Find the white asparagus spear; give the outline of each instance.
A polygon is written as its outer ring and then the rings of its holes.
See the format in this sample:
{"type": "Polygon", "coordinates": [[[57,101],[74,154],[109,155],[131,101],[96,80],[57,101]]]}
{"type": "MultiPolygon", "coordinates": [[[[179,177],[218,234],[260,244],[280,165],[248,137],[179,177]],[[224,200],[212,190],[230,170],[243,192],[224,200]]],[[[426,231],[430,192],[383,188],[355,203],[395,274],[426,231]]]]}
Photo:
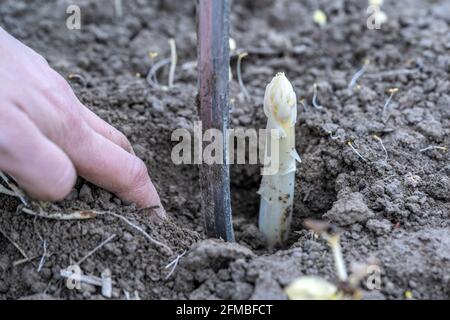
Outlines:
{"type": "Polygon", "coordinates": [[[296,161],[301,161],[295,149],[295,127],[297,112],[296,95],[291,84],[283,73],[278,73],[266,87],[264,102],[264,112],[268,119],[266,128],[267,132],[265,150],[265,166],[269,163],[271,168],[279,169],[271,172],[264,172],[260,188],[258,192],[261,196],[259,219],[259,228],[266,239],[268,247],[283,244],[287,239],[291,222],[295,180],[296,161]]]}

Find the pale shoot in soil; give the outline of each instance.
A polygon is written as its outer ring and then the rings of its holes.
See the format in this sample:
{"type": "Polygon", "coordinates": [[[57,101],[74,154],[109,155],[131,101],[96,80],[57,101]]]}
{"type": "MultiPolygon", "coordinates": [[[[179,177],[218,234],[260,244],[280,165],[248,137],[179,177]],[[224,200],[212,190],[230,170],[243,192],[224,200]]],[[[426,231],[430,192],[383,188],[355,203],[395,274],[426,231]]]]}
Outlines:
{"type": "Polygon", "coordinates": [[[375,135],[373,135],[374,139],[375,139],[380,143],[383,150],[385,154],[385,161],[389,160],[388,159],[388,154],[387,149],[386,149],[382,140],[379,136],[375,135]]]}
{"type": "MultiPolygon", "coordinates": [[[[237,47],[236,42],[233,38],[230,37],[229,40],[229,48],[230,56],[235,52],[237,47]]],[[[231,82],[233,78],[233,75],[231,70],[231,66],[230,64],[229,73],[229,82],[231,82]]]]}
{"type": "Polygon", "coordinates": [[[170,47],[171,53],[170,64],[170,68],[168,82],[168,86],[169,88],[173,87],[174,82],[175,70],[177,63],[177,56],[175,40],[172,38],[168,40],[170,47]]]}
{"type": "Polygon", "coordinates": [[[276,165],[277,171],[268,173],[263,175],[261,185],[258,192],[261,196],[259,219],[259,229],[264,236],[269,247],[273,247],[276,245],[283,244],[287,239],[290,227],[294,194],[295,180],[296,161],[301,161],[295,149],[295,126],[297,115],[296,95],[291,84],[283,73],[278,73],[272,80],[266,88],[264,99],[264,112],[268,119],[266,127],[267,131],[265,155],[265,164],[271,163],[271,168],[273,165],[272,161],[279,161],[276,165]]]}
{"type": "Polygon", "coordinates": [[[364,74],[370,62],[367,58],[364,62],[364,64],[355,74],[352,78],[348,86],[349,89],[353,89],[353,88],[356,84],[356,83],[360,77],[364,74]]]}
{"type": "Polygon", "coordinates": [[[123,11],[122,0],[114,0],[114,5],[116,16],[116,17],[121,18],[123,15],[123,11]]]}
{"type": "Polygon", "coordinates": [[[323,106],[318,104],[317,101],[318,90],[317,89],[317,85],[318,84],[314,83],[313,87],[313,91],[312,106],[313,104],[314,108],[319,109],[317,110],[323,109],[323,106]]]}
{"type": "Polygon", "coordinates": [[[303,276],[296,279],[285,289],[287,296],[292,300],[333,300],[350,298],[351,299],[357,299],[361,298],[361,292],[359,286],[360,280],[364,277],[364,273],[357,274],[355,273],[349,277],[345,265],[340,244],[340,237],[334,226],[324,222],[311,219],[307,219],[304,223],[305,226],[326,240],[332,251],[334,259],[337,276],[339,281],[337,285],[317,276],[303,276]]]}
{"type": "Polygon", "coordinates": [[[241,65],[242,59],[248,55],[248,53],[247,52],[243,52],[238,55],[236,70],[238,82],[242,92],[243,92],[244,96],[247,101],[250,100],[250,95],[244,84],[242,77],[241,70],[241,65]]]}
{"type": "Polygon", "coordinates": [[[421,152],[425,152],[429,150],[433,150],[437,149],[438,150],[447,151],[447,148],[442,146],[429,146],[425,148],[418,150],[421,152]]]}
{"type": "Polygon", "coordinates": [[[313,14],[313,21],[321,27],[324,27],[327,23],[327,17],[325,13],[321,10],[315,10],[313,14]]]}
{"type": "Polygon", "coordinates": [[[383,111],[382,115],[383,119],[386,119],[383,121],[387,121],[386,116],[386,112],[387,114],[389,104],[391,101],[395,93],[398,92],[399,89],[397,88],[392,88],[388,90],[388,93],[390,93],[390,95],[386,101],[383,107],[383,111]]]}
{"type": "Polygon", "coordinates": [[[308,110],[305,99],[300,99],[299,101],[302,106],[303,106],[304,112],[307,112],[308,110]]]}
{"type": "Polygon", "coordinates": [[[348,141],[347,143],[350,147],[356,154],[359,158],[366,162],[367,162],[367,159],[361,155],[359,151],[354,147],[351,141],[348,141]]]}

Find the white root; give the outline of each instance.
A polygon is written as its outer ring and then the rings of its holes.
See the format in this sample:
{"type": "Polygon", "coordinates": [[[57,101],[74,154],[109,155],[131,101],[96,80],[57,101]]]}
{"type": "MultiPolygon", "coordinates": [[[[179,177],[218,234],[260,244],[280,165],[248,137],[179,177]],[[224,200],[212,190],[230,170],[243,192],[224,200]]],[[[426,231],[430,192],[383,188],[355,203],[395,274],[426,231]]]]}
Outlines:
{"type": "Polygon", "coordinates": [[[421,152],[425,152],[429,150],[433,150],[437,149],[438,150],[447,151],[447,148],[446,147],[438,146],[429,146],[425,148],[418,150],[421,152]]]}
{"type": "Polygon", "coordinates": [[[171,269],[165,278],[167,280],[174,272],[178,264],[180,259],[185,255],[186,251],[183,251],[183,253],[179,254],[174,260],[167,265],[166,264],[165,269],[172,267],[171,269]]]}
{"type": "Polygon", "coordinates": [[[167,245],[153,238],[144,230],[139,226],[133,223],[125,217],[121,215],[117,214],[113,212],[106,212],[104,213],[109,214],[120,219],[133,228],[138,231],[146,238],[151,242],[156,245],[165,249],[169,254],[173,253],[172,249],[167,245]]]}
{"type": "Polygon", "coordinates": [[[174,83],[175,70],[177,63],[177,59],[176,44],[174,39],[172,38],[168,40],[170,47],[171,54],[170,63],[170,68],[168,82],[168,86],[169,88],[173,87],[174,83]]]}
{"type": "Polygon", "coordinates": [[[242,53],[238,55],[238,56],[236,68],[237,77],[240,88],[243,93],[245,98],[247,101],[251,98],[249,93],[245,86],[242,78],[241,69],[241,65],[242,59],[248,55],[247,51],[242,53]]]}
{"type": "Polygon", "coordinates": [[[374,138],[380,143],[383,150],[384,150],[385,156],[385,161],[389,160],[388,159],[388,153],[386,148],[385,147],[383,142],[381,138],[376,135],[373,135],[374,138]]]}
{"type": "Polygon", "coordinates": [[[116,234],[113,234],[105,240],[103,241],[97,246],[82,258],[76,263],[76,265],[80,265],[101,248],[116,237],[116,234]]]}
{"type": "Polygon", "coordinates": [[[347,144],[349,145],[352,150],[356,153],[359,158],[366,162],[367,162],[367,159],[361,155],[357,149],[353,146],[352,142],[349,141],[347,144]]]}

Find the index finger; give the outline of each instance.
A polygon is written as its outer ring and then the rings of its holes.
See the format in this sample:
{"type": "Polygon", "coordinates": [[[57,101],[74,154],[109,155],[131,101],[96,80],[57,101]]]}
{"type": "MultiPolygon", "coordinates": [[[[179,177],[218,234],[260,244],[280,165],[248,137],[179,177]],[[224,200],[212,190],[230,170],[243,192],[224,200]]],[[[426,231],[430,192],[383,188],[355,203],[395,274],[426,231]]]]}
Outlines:
{"type": "Polygon", "coordinates": [[[135,202],[138,206],[145,208],[150,207],[158,207],[155,211],[161,219],[165,219],[165,213],[156,190],[150,178],[144,162],[140,159],[86,126],[81,132],[77,133],[76,139],[72,139],[65,148],[66,152],[72,160],[80,176],[95,184],[112,192],[125,201],[135,202]]]}

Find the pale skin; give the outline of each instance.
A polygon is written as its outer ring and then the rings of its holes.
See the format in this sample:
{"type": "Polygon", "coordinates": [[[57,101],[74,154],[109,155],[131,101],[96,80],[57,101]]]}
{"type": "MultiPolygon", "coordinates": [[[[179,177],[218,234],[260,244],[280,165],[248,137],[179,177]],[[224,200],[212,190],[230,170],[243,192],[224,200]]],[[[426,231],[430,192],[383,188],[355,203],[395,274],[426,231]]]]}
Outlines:
{"type": "Polygon", "coordinates": [[[126,202],[132,202],[143,208],[159,206],[154,212],[161,218],[165,218],[165,213],[156,190],[150,178],[144,162],[135,155],[132,147],[126,136],[100,118],[79,101],[67,81],[59,74],[51,68],[43,57],[10,35],[0,27],[0,170],[11,175],[30,197],[38,200],[57,201],[66,197],[71,191],[78,175],[94,184],[115,194],[126,202]]]}

